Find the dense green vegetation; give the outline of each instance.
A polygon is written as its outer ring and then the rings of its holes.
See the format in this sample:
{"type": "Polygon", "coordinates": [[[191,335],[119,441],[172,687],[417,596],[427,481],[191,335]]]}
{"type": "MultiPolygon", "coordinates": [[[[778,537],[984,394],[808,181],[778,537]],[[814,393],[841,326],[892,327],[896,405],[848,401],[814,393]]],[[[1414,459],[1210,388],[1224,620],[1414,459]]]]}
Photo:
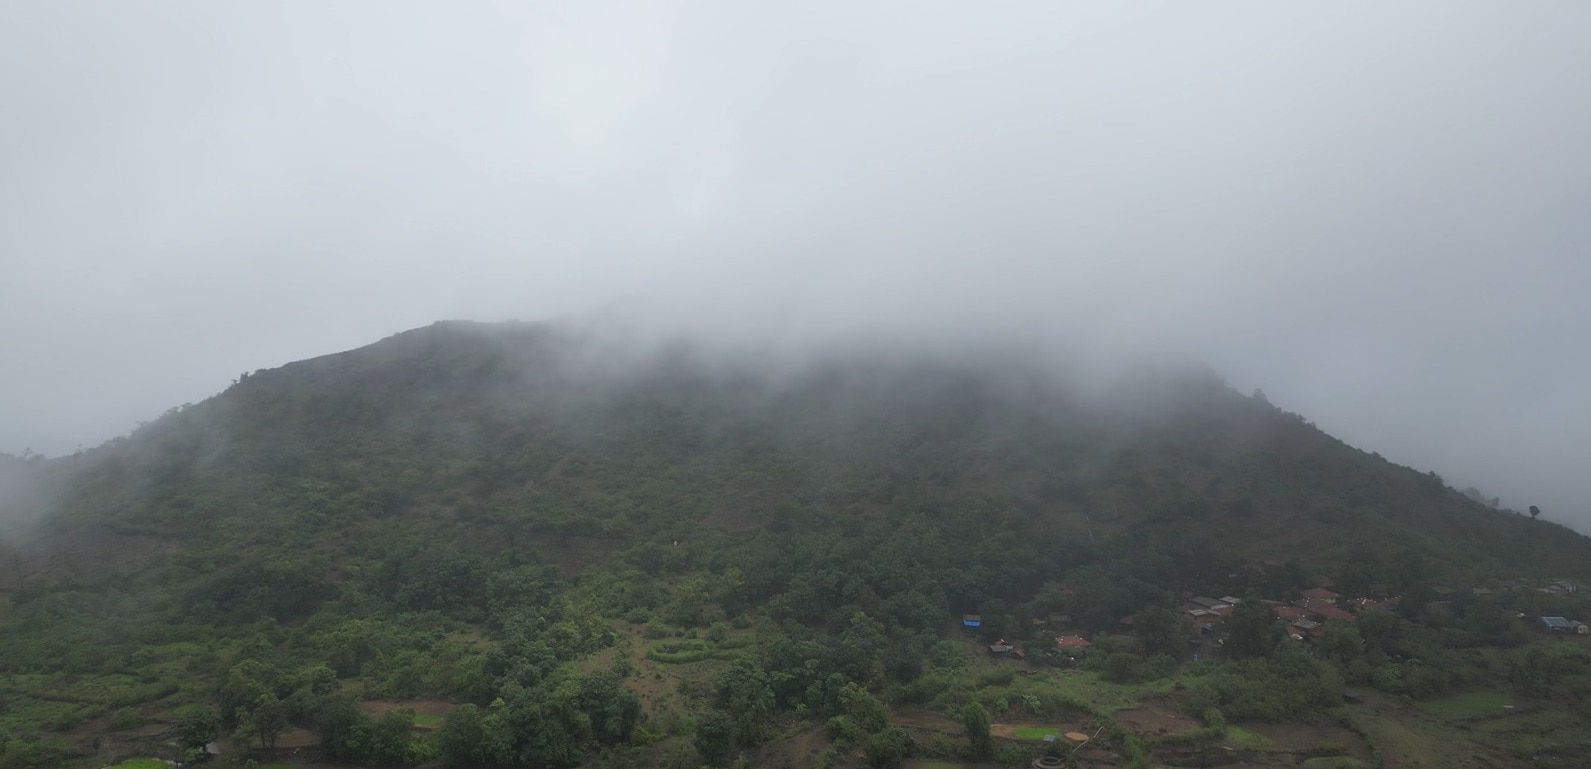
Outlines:
{"type": "Polygon", "coordinates": [[[6,536],[0,767],[102,765],[138,752],[199,761],[211,739],[266,756],[306,733],[324,758],[351,765],[551,766],[724,765],[812,729],[827,742],[820,762],[897,766],[907,757],[1015,762],[1041,748],[990,736],[991,721],[1088,725],[1130,765],[1156,749],[1111,714],[1160,697],[1200,719],[1182,743],[1234,739],[1227,722],[1305,720],[1333,712],[1348,685],[1426,699],[1482,687],[1567,703],[1591,690],[1591,658],[1580,643],[1534,643],[1515,611],[1571,613],[1576,599],[1526,590],[1477,598],[1467,588],[1508,578],[1587,577],[1591,542],[1558,526],[1486,508],[1425,475],[1348,447],[1259,399],[1238,395],[1209,373],[1140,370],[1106,386],[997,355],[950,358],[836,357],[775,376],[747,363],[702,360],[680,349],[621,363],[599,357],[591,344],[548,327],[438,324],[356,351],[247,375],[218,398],[170,412],[128,438],[68,458],[6,460],[8,503],[39,523],[6,536]],[[1376,584],[1406,598],[1396,611],[1369,610],[1306,646],[1290,640],[1260,598],[1291,599],[1321,571],[1354,596],[1376,584]],[[1242,596],[1222,657],[1190,663],[1182,591],[1242,596]],[[1097,641],[1083,661],[1042,654],[1050,640],[1031,619],[1061,616],[1097,641]],[[969,651],[1003,637],[1029,645],[1028,676],[969,651]],[[897,707],[939,713],[951,725],[939,736],[896,722],[897,707]],[[983,617],[976,637],[954,629],[962,612],[983,617]],[[1453,600],[1436,601],[1436,588],[1464,588],[1453,600]]]}

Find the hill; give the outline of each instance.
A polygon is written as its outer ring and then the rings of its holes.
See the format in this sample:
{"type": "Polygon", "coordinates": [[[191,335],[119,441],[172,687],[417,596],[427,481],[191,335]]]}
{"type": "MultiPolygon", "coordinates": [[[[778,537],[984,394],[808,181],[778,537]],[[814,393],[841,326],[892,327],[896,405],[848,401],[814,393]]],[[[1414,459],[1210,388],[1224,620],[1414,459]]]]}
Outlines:
{"type": "MultiPolygon", "coordinates": [[[[871,718],[872,706],[954,705],[943,691],[919,691],[946,665],[945,626],[962,613],[982,614],[984,635],[1030,636],[1029,618],[1064,616],[1069,628],[1102,640],[1128,615],[1178,610],[1184,591],[1285,600],[1322,574],[1344,595],[1401,594],[1428,660],[1411,673],[1412,647],[1309,663],[1346,681],[1430,674],[1429,685],[1386,684],[1385,690],[1425,697],[1460,690],[1475,681],[1431,671],[1453,649],[1524,644],[1518,620],[1465,601],[1432,618],[1424,605],[1441,591],[1591,576],[1591,540],[1555,525],[1492,509],[1424,474],[1347,446],[1261,398],[1236,394],[1211,372],[1147,366],[1106,375],[1033,362],[1014,352],[889,354],[863,349],[794,361],[705,353],[683,345],[636,353],[555,325],[438,323],[356,350],[247,374],[217,397],[172,411],[126,438],[67,458],[7,460],[3,469],[14,526],[5,543],[5,766],[118,758],[112,752],[173,750],[213,718],[243,747],[271,747],[299,726],[326,758],[350,762],[545,765],[716,760],[736,749],[754,751],[831,716],[827,760],[883,760],[916,737],[871,718]],[[358,709],[357,702],[460,702],[436,736],[358,709]]],[[[1296,704],[1254,717],[1289,718],[1311,709],[1296,704]]],[[[1115,747],[1130,762],[1131,731],[1123,728],[1115,747]]],[[[1110,717],[1087,702],[1071,702],[1092,718],[1110,717]]],[[[1157,680],[1150,668],[1117,677],[1157,680]]],[[[1165,649],[1174,669],[1187,647],[1165,649]]]]}

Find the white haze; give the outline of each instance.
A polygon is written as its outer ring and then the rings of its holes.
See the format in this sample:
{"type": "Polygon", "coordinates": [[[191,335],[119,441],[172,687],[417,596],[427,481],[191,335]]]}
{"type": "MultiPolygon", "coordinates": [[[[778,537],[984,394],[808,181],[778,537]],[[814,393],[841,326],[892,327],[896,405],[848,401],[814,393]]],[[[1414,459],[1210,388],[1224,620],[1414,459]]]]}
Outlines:
{"type": "Polygon", "coordinates": [[[745,345],[815,344],[864,336],[914,341],[1020,337],[1197,358],[1352,443],[1591,531],[1591,498],[1582,481],[1591,417],[1583,395],[1591,381],[1591,152],[1591,6],[1581,2],[754,3],[52,2],[0,4],[0,450],[59,453],[101,442],[174,405],[211,396],[241,372],[355,346],[447,316],[488,320],[615,315],[745,345]]]}

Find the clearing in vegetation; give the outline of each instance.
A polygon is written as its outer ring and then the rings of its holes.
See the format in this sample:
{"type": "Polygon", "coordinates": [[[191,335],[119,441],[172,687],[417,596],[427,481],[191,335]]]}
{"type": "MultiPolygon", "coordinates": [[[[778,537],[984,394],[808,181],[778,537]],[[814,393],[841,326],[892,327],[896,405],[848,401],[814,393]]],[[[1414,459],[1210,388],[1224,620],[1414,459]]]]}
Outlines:
{"type": "Polygon", "coordinates": [[[1020,740],[1041,740],[1048,735],[1053,735],[1059,741],[1068,730],[1062,727],[1028,726],[1013,726],[1010,731],[1012,738],[1020,740]]]}
{"type": "Polygon", "coordinates": [[[1495,691],[1475,691],[1423,703],[1419,706],[1427,712],[1436,715],[1454,718],[1466,718],[1501,714],[1505,711],[1505,707],[1514,703],[1514,698],[1505,692],[1495,691]]]}

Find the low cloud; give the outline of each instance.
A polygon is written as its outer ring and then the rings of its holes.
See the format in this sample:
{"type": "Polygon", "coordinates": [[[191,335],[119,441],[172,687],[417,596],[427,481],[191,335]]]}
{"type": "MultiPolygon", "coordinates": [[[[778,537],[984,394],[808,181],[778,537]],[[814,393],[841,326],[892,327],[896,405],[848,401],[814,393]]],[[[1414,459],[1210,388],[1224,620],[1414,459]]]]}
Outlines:
{"type": "Polygon", "coordinates": [[[1377,3],[1070,6],[1041,3],[807,3],[775,8],[732,3],[429,4],[425,3],[18,3],[0,12],[0,88],[9,116],[0,130],[0,354],[12,365],[0,392],[0,449],[70,452],[221,389],[240,372],[359,345],[440,318],[620,317],[742,346],[814,345],[851,339],[1007,341],[1195,357],[1354,444],[1581,527],[1591,527],[1591,507],[1577,478],[1591,424],[1581,393],[1591,378],[1591,313],[1581,295],[1591,282],[1591,157],[1579,149],[1591,126],[1591,55],[1581,38],[1591,10],[1578,4],[1377,3]]]}

